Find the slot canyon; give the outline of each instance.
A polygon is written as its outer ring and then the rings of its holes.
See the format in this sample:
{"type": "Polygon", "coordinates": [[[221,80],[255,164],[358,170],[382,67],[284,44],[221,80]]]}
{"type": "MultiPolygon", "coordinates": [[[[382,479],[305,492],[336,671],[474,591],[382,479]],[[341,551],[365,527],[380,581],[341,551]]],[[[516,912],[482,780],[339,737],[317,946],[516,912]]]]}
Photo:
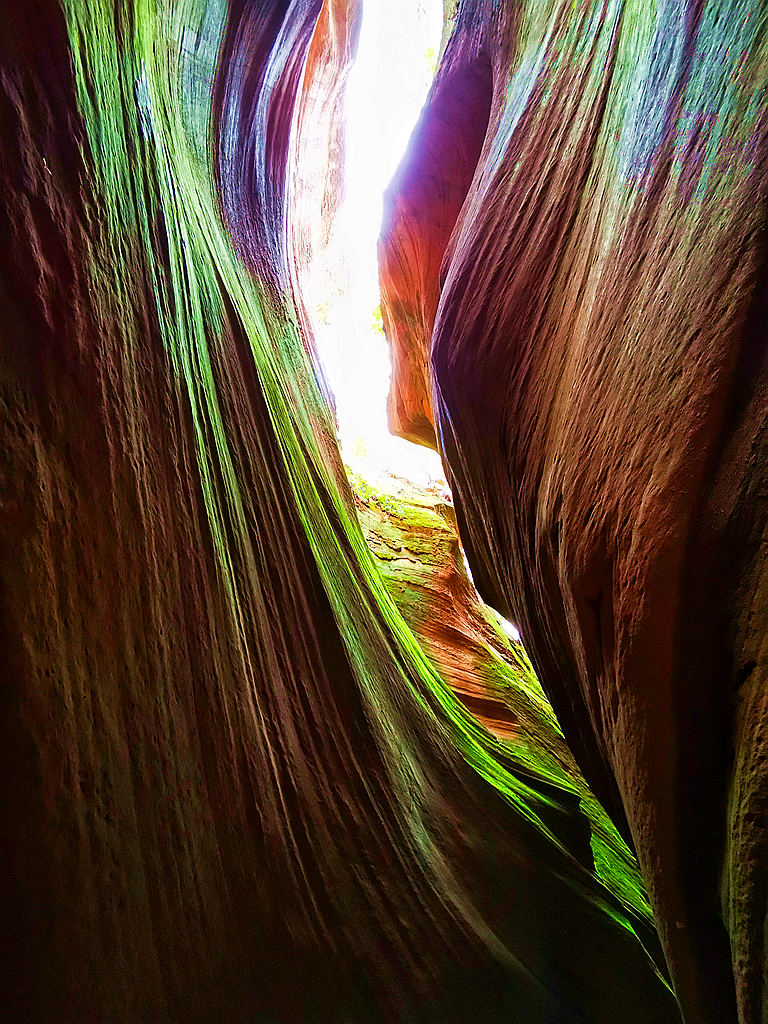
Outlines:
{"type": "MultiPolygon", "coordinates": [[[[768,1024],[768,5],[762,0],[442,0],[442,30],[426,99],[385,194],[377,250],[381,322],[392,361],[386,414],[392,434],[440,463],[445,483],[367,477],[349,460],[334,383],[318,339],[322,272],[348,188],[346,120],[366,0],[1,0],[0,30],[0,1022],[332,1024],[768,1024]]],[[[379,18],[400,17],[379,0],[379,18]]]]}

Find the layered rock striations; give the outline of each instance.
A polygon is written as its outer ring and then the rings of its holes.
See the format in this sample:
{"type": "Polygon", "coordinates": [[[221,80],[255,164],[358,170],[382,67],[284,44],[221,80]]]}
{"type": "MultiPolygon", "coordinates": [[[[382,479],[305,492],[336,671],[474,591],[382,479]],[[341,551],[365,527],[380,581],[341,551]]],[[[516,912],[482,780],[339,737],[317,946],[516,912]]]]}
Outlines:
{"type": "Polygon", "coordinates": [[[433,423],[448,468],[464,545],[481,595],[520,625],[529,654],[584,774],[637,852],[685,1019],[696,1024],[765,1021],[767,796],[766,729],[766,508],[768,368],[766,357],[767,17],[764,4],[736,0],[678,3],[460,2],[449,10],[446,44],[432,92],[390,194],[381,243],[382,306],[393,349],[395,428],[406,437],[433,423]],[[484,94],[469,88],[465,118],[450,116],[480,66],[490,66],[484,94]],[[469,183],[466,155],[479,154],[469,183]],[[477,124],[489,110],[479,146],[477,124]]]}
{"type": "Polygon", "coordinates": [[[583,779],[521,644],[508,623],[481,602],[466,571],[457,532],[453,504],[438,490],[420,488],[405,479],[385,478],[376,486],[356,475],[351,478],[363,533],[380,567],[386,587],[441,677],[477,719],[502,742],[495,747],[499,758],[573,792],[590,822],[592,852],[598,877],[621,901],[648,946],[656,951],[658,941],[649,926],[650,911],[635,860],[583,779]]]}
{"type": "Polygon", "coordinates": [[[5,949],[0,970],[1,1017],[21,1021],[503,1021],[655,1024],[679,1019],[674,1000],[640,941],[648,917],[597,878],[586,817],[573,786],[511,759],[451,694],[392,602],[355,518],[297,289],[302,252],[286,195],[300,176],[302,111],[319,110],[330,139],[339,107],[322,103],[318,84],[342,75],[354,41],[354,5],[327,1],[31,0],[0,5],[0,663],[4,683],[0,711],[0,910],[5,949]]]}

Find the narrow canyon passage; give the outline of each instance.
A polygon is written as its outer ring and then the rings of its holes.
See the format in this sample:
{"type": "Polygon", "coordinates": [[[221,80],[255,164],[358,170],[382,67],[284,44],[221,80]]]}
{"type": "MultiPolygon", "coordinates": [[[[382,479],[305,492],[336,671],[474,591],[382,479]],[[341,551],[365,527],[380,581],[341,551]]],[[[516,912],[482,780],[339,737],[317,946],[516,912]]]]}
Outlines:
{"type": "MultiPolygon", "coordinates": [[[[382,330],[377,249],[382,220],[392,200],[390,185],[399,165],[408,167],[407,147],[433,79],[443,26],[442,2],[415,5],[408,0],[397,9],[369,1],[361,11],[360,37],[344,98],[346,169],[335,219],[306,272],[304,294],[314,304],[316,343],[332,392],[340,446],[366,540],[373,551],[392,598],[439,674],[480,722],[505,743],[505,754],[554,784],[578,793],[590,825],[597,873],[620,894],[632,911],[646,916],[648,907],[635,860],[584,782],[524,650],[517,627],[480,601],[461,545],[452,501],[438,453],[401,423],[396,394],[408,377],[407,361],[382,330]]],[[[464,172],[466,192],[487,123],[488,111],[473,119],[471,87],[463,81],[460,96],[470,113],[469,120],[451,119],[450,157],[464,124],[470,124],[477,138],[464,172]]],[[[439,164],[435,150],[430,152],[433,171],[439,164]]],[[[310,219],[318,213],[317,203],[307,212],[310,219]]]]}
{"type": "Polygon", "coordinates": [[[765,295],[767,17],[751,0],[647,4],[644,0],[446,0],[442,5],[326,0],[16,0],[0,5],[0,923],[0,1020],[27,1022],[135,1021],[305,1024],[765,1024],[765,759],[767,370],[765,295]],[[410,108],[402,128],[384,123],[399,105],[410,108]]]}
{"type": "MultiPolygon", "coordinates": [[[[340,445],[345,464],[371,481],[395,474],[426,485],[445,484],[440,458],[434,450],[407,443],[389,431],[387,408],[391,369],[389,349],[383,330],[378,277],[377,243],[382,221],[385,191],[402,159],[434,74],[443,28],[443,0],[369,0],[360,11],[359,41],[346,85],[343,104],[343,152],[337,156],[344,170],[336,214],[327,226],[328,236],[314,254],[303,283],[304,294],[314,313],[314,339],[333,393],[340,445]]],[[[316,202],[307,211],[308,219],[316,222],[321,212],[316,202]]],[[[321,168],[327,163],[328,155],[319,144],[316,157],[321,168]]]]}

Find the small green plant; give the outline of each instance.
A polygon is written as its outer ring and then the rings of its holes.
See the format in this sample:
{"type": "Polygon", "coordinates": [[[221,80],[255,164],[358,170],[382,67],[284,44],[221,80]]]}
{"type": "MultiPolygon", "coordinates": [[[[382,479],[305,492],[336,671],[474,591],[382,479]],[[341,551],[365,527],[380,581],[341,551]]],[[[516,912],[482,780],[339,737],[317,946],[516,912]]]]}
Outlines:
{"type": "Polygon", "coordinates": [[[383,316],[380,303],[374,308],[372,315],[372,329],[376,332],[383,335],[384,333],[383,320],[383,316]]]}

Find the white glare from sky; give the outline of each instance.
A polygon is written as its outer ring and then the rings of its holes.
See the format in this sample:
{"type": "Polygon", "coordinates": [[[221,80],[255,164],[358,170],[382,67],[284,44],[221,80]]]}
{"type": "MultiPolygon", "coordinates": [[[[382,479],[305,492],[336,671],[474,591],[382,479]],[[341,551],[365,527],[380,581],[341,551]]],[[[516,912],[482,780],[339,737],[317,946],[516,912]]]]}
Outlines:
{"type": "Polygon", "coordinates": [[[389,352],[381,328],[376,247],[381,224],[383,193],[401,159],[431,83],[442,32],[442,0],[365,0],[358,57],[349,77],[346,102],[346,190],[329,249],[324,256],[325,301],[316,310],[317,345],[336,399],[340,441],[345,464],[371,481],[380,481],[390,473],[423,485],[444,484],[440,457],[433,451],[392,436],[387,429],[386,404],[390,373],[389,352]]]}

